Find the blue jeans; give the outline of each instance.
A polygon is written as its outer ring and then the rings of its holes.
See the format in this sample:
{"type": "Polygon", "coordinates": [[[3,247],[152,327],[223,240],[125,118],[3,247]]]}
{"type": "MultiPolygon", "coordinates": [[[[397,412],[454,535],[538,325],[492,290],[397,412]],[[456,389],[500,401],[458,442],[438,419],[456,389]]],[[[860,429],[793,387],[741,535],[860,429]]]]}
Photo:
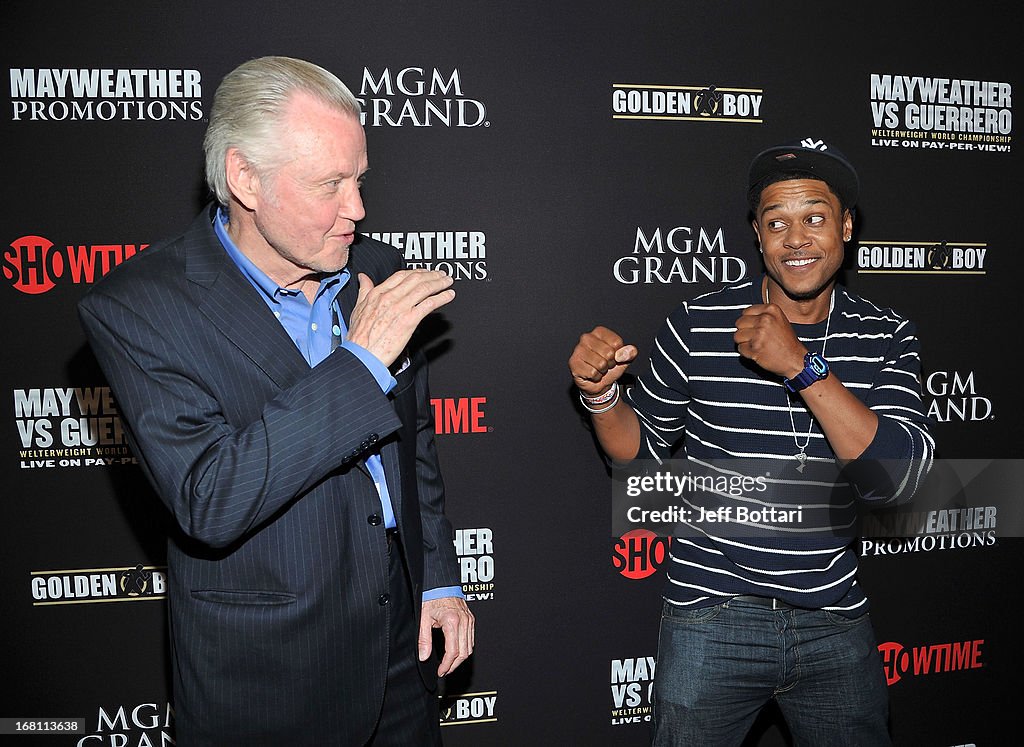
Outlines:
{"type": "Polygon", "coordinates": [[[869,614],[851,620],[825,611],[761,607],[735,599],[712,607],[689,610],[663,603],[655,684],[653,744],[659,747],[740,745],[763,706],[774,698],[779,706],[797,747],[877,747],[891,744],[888,729],[888,691],[869,614]]]}

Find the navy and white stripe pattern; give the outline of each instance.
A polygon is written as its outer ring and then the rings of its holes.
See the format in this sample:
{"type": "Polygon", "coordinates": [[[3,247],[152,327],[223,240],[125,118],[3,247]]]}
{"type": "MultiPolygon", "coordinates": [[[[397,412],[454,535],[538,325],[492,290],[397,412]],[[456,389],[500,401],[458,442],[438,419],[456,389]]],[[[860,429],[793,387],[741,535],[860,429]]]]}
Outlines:
{"type": "MultiPolygon", "coordinates": [[[[910,500],[930,466],[934,445],[921,392],[919,344],[913,324],[890,309],[880,308],[837,285],[825,353],[834,374],[880,418],[876,436],[856,464],[872,464],[870,483],[838,471],[834,453],[798,395],[789,395],[779,379],[739,356],[734,343],[735,321],[746,307],[760,302],[760,277],[712,292],[680,305],[668,317],[656,337],[649,359],[626,396],[642,422],[639,458],[654,469],[662,469],[667,458],[685,458],[692,467],[712,475],[737,474],[766,476],[767,491],[717,496],[720,505],[749,508],[802,509],[799,522],[748,525],[692,523],[678,527],[672,545],[664,597],[672,604],[699,607],[715,604],[732,595],[749,594],[780,598],[801,607],[829,609],[851,617],[867,611],[867,601],[855,578],[857,562],[852,545],[858,501],[884,506],[910,500]],[[796,453],[806,440],[807,470],[797,471],[796,453]]],[[[793,327],[809,350],[820,352],[825,345],[825,322],[793,327]]]]}

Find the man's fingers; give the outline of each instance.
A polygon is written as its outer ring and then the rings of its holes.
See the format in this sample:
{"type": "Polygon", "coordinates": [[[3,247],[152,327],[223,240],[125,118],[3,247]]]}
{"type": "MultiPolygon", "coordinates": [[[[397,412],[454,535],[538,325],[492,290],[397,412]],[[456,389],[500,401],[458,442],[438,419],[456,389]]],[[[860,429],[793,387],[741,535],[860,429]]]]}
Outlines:
{"type": "Polygon", "coordinates": [[[448,288],[430,294],[415,304],[413,308],[419,309],[423,311],[421,318],[455,299],[456,293],[454,289],[448,288]]]}
{"type": "Polygon", "coordinates": [[[424,602],[421,618],[418,645],[420,661],[426,661],[432,650],[431,639],[433,628],[439,628],[445,641],[444,652],[438,668],[438,676],[445,676],[456,668],[472,654],[475,643],[475,618],[463,599],[444,598],[424,602]]]}
{"type": "Polygon", "coordinates": [[[405,346],[419,324],[430,313],[454,300],[453,279],[443,271],[403,270],[395,273],[376,285],[363,273],[359,274],[359,297],[350,319],[348,339],[366,349],[386,365],[390,365],[405,346]]]}
{"type": "Polygon", "coordinates": [[[430,656],[432,649],[432,632],[433,628],[432,621],[425,616],[421,618],[419,629],[417,645],[418,645],[418,657],[419,661],[426,661],[430,656]]]}
{"type": "Polygon", "coordinates": [[[621,338],[616,332],[602,325],[597,325],[591,332],[587,333],[605,342],[614,347],[622,346],[623,342],[621,338]]]}
{"type": "Polygon", "coordinates": [[[368,292],[375,287],[371,278],[364,273],[358,273],[358,278],[360,293],[368,292]]]}
{"type": "Polygon", "coordinates": [[[453,611],[443,618],[440,626],[445,640],[445,653],[439,665],[438,672],[439,677],[447,675],[472,654],[471,634],[472,626],[469,620],[457,612],[453,611]]]}
{"type": "Polygon", "coordinates": [[[615,351],[614,358],[617,363],[623,364],[632,362],[636,357],[638,353],[638,349],[632,345],[624,345],[615,351]]]}
{"type": "Polygon", "coordinates": [[[378,285],[376,287],[380,293],[393,295],[397,297],[414,297],[422,299],[440,291],[452,285],[454,281],[452,277],[445,272],[419,269],[401,270],[394,273],[378,285]]]}
{"type": "Polygon", "coordinates": [[[578,386],[588,383],[599,384],[616,367],[629,365],[636,357],[639,351],[632,345],[625,345],[619,335],[604,327],[599,326],[590,332],[582,334],[569,360],[570,371],[578,386]]]}

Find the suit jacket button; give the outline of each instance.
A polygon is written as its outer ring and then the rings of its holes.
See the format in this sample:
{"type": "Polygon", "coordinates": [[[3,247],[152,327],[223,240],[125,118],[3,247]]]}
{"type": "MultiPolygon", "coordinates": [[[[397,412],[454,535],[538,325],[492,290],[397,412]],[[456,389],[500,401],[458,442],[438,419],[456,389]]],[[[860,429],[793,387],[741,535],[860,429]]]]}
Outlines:
{"type": "Polygon", "coordinates": [[[383,592],[378,598],[378,603],[380,606],[384,606],[388,604],[390,600],[389,594],[383,592]]]}
{"type": "Polygon", "coordinates": [[[377,514],[371,514],[367,519],[368,523],[373,526],[379,526],[382,522],[382,518],[377,514]]]}
{"type": "Polygon", "coordinates": [[[379,439],[379,438],[378,434],[374,433],[369,436],[369,442],[372,444],[376,443],[379,439]]]}

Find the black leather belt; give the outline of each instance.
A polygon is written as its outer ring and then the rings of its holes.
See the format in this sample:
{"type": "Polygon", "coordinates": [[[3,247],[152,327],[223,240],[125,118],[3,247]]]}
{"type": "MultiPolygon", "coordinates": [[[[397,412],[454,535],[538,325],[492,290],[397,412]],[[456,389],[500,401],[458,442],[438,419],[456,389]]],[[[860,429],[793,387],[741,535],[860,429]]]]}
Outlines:
{"type": "Polygon", "coordinates": [[[755,595],[739,595],[731,598],[727,601],[737,601],[752,605],[764,607],[775,610],[784,610],[795,609],[794,606],[780,599],[755,595]]]}

